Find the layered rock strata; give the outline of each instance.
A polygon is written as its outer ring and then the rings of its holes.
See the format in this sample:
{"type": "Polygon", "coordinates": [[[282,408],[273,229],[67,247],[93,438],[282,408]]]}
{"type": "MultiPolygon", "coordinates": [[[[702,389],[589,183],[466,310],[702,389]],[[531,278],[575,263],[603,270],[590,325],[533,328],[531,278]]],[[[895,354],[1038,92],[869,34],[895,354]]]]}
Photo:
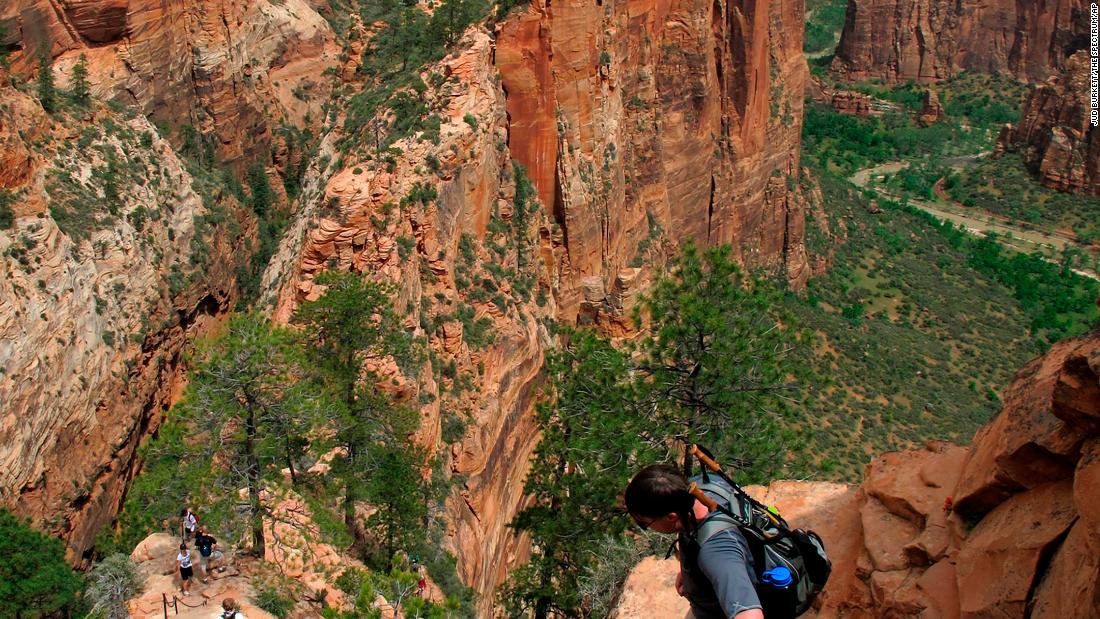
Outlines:
{"type": "Polygon", "coordinates": [[[51,59],[63,86],[81,54],[86,56],[92,93],[140,109],[163,126],[175,129],[187,124],[212,137],[219,158],[240,169],[268,153],[274,130],[282,123],[320,127],[320,106],[328,96],[330,80],[320,78],[323,71],[334,64],[338,54],[329,25],[303,0],[272,2],[165,0],[113,0],[98,2],[83,0],[16,0],[0,6],[0,23],[7,36],[1,44],[13,49],[11,63],[14,74],[26,78],[37,72],[42,51],[51,59]]]}
{"type": "MultiPolygon", "coordinates": [[[[324,293],[314,277],[326,269],[349,270],[398,285],[398,308],[408,316],[407,327],[428,340],[434,362],[413,379],[411,398],[419,400],[422,418],[418,441],[445,455],[447,475],[461,478],[446,505],[451,525],[444,543],[457,557],[461,580],[482,593],[482,611],[487,617],[493,602],[492,591],[525,556],[525,543],[507,525],[524,502],[523,481],[537,434],[532,408],[539,389],[543,354],[550,341],[544,322],[553,312],[552,236],[549,216],[531,196],[524,205],[516,202],[516,180],[507,146],[508,116],[492,63],[492,45],[488,32],[471,30],[458,47],[462,50],[431,69],[439,78],[424,74],[425,82],[439,84],[423,94],[431,112],[442,117],[438,145],[418,133],[394,143],[401,153],[390,167],[368,156],[374,142],[365,138],[351,149],[340,168],[313,171],[301,199],[305,207],[265,276],[276,319],[288,321],[298,303],[324,293]],[[466,421],[465,436],[445,438],[442,425],[450,416],[466,421]],[[434,157],[439,163],[438,172],[426,172],[422,163],[434,157]],[[431,186],[432,198],[409,197],[431,186]]],[[[335,133],[321,144],[322,158],[332,147],[335,133]]]]}
{"type": "MultiPolygon", "coordinates": [[[[1049,617],[1094,619],[1100,612],[1100,332],[1061,343],[1020,371],[1004,394],[1005,406],[996,419],[979,431],[969,448],[936,442],[922,450],[888,454],[873,460],[861,487],[809,482],[774,482],[765,495],[760,488],[752,492],[768,504],[775,504],[792,524],[813,529],[822,535],[834,566],[830,581],[809,616],[853,618],[906,617],[1049,617]]],[[[668,588],[647,592],[633,575],[621,603],[619,618],[648,616],[632,609],[668,606],[676,602],[676,593],[668,588]]],[[[678,566],[673,562],[642,566],[654,580],[673,578],[678,566]]]]}
{"type": "Polygon", "coordinates": [[[1065,66],[1066,57],[1088,45],[1088,3],[1082,0],[849,0],[846,21],[832,67],[834,72],[848,81],[879,79],[894,83],[910,80],[929,82],[950,77],[963,70],[1010,74],[1027,81],[1042,81],[1065,66]]]}
{"type": "Polygon", "coordinates": [[[1100,129],[1092,125],[1091,118],[1088,51],[1080,51],[1067,62],[1064,72],[1032,90],[1025,104],[1020,121],[1016,126],[1003,131],[998,140],[998,151],[1015,148],[1044,185],[1062,191],[1100,195],[1100,129]]]}
{"type": "MultiPolygon", "coordinates": [[[[0,500],[66,540],[74,562],[90,548],[98,531],[113,518],[127,483],[137,467],[136,447],[159,425],[162,411],[177,397],[184,374],[179,354],[233,305],[237,265],[247,261],[254,231],[252,219],[209,178],[196,182],[160,132],[185,140],[187,124],[204,137],[186,146],[195,151],[212,147],[218,159],[240,169],[254,161],[291,165],[301,152],[290,152],[276,130],[280,125],[317,126],[330,80],[320,79],[325,68],[335,63],[330,28],[306,2],[213,2],[114,0],[108,2],[21,0],[0,5],[0,21],[13,79],[27,81],[40,69],[40,57],[49,59],[59,91],[68,87],[74,65],[85,57],[93,99],[111,98],[128,110],[115,115],[94,102],[87,112],[68,112],[63,124],[45,114],[37,102],[8,87],[0,92],[0,188],[11,192],[16,225],[0,232],[5,276],[0,285],[0,387],[4,402],[0,424],[0,500]]],[[[283,184],[274,176],[271,183],[280,199],[283,184]]],[[[0,83],[7,84],[10,76],[1,68],[0,83]]]]}
{"type": "Polygon", "coordinates": [[[544,2],[539,0],[499,26],[496,61],[507,97],[510,152],[527,167],[544,204],[552,206],[563,247],[554,257],[561,279],[559,299],[564,319],[604,303],[613,316],[611,292],[634,277],[628,268],[642,266],[663,243],[733,244],[737,258],[748,267],[783,268],[797,287],[809,274],[803,242],[803,209],[795,192],[806,65],[801,50],[803,3],[790,0],[742,0],[717,4],[691,0],[667,2],[544,2]]]}
{"type": "MultiPolygon", "coordinates": [[[[144,116],[126,118],[103,111],[94,113],[89,123],[57,124],[32,99],[12,88],[0,88],[0,99],[11,103],[0,108],[0,143],[9,144],[19,165],[7,168],[0,184],[13,200],[14,224],[0,233],[0,423],[0,502],[67,541],[70,559],[77,563],[102,527],[113,519],[128,480],[134,474],[137,446],[158,425],[162,410],[178,395],[183,374],[179,356],[189,342],[231,306],[235,293],[233,248],[243,240],[226,231],[212,231],[206,221],[215,208],[236,217],[231,204],[215,197],[208,205],[192,187],[193,177],[144,116]]],[[[238,236],[249,234],[251,223],[248,218],[235,222],[238,236]]]]}

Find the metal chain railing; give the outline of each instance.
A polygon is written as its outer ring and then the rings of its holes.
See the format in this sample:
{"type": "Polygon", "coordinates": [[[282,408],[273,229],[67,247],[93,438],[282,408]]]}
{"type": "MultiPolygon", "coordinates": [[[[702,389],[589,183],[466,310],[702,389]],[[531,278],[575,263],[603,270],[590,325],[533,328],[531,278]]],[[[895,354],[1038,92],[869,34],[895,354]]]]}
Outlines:
{"type": "Polygon", "coordinates": [[[170,603],[166,593],[162,593],[162,602],[164,615],[165,619],[168,619],[168,609],[171,605],[175,615],[179,615],[178,605],[181,604],[188,608],[197,608],[207,606],[209,600],[203,599],[200,603],[193,605],[189,604],[185,601],[179,598],[174,593],[170,603]]]}

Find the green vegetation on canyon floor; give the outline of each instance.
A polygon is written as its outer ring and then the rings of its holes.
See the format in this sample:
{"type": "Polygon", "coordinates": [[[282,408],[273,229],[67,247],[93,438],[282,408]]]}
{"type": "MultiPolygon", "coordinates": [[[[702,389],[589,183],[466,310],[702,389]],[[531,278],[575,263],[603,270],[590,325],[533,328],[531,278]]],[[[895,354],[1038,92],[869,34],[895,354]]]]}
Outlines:
{"type": "Polygon", "coordinates": [[[1100,198],[1062,193],[1042,186],[1027,169],[1017,153],[1009,152],[998,158],[987,158],[973,165],[948,173],[945,178],[944,187],[950,197],[964,206],[995,214],[1045,230],[1067,230],[1072,232],[1083,245],[1100,241],[1100,198]]]}
{"type": "MultiPolygon", "coordinates": [[[[1097,321],[1097,283],[1071,272],[1072,255],[1060,261],[1003,249],[995,237],[977,238],[903,202],[907,198],[929,198],[937,180],[950,173],[949,156],[970,157],[991,147],[998,125],[1018,113],[1023,88],[1014,82],[970,73],[937,85],[947,117],[925,128],[915,122],[924,86],[843,85],[898,104],[904,110],[877,118],[848,117],[820,104],[808,104],[803,139],[804,158],[820,181],[822,208],[809,212],[806,239],[811,255],[831,257],[826,273],[810,280],[807,295],[790,295],[788,309],[818,332],[809,360],[821,378],[807,395],[807,418],[815,420],[811,440],[823,476],[856,481],[871,453],[917,446],[932,438],[964,442],[999,409],[999,393],[1015,370],[1059,339],[1083,332],[1097,321]],[[859,169],[900,159],[911,163],[886,181],[901,202],[854,187],[846,178],[859,169]]],[[[1012,177],[1028,172],[1005,169],[1014,162],[1008,157],[957,176],[951,191],[974,195],[970,179],[992,166],[1012,177]]],[[[1005,200],[1025,200],[1030,193],[1005,191],[1005,200]]],[[[1051,212],[1067,200],[1067,196],[1050,196],[1051,212]]]]}

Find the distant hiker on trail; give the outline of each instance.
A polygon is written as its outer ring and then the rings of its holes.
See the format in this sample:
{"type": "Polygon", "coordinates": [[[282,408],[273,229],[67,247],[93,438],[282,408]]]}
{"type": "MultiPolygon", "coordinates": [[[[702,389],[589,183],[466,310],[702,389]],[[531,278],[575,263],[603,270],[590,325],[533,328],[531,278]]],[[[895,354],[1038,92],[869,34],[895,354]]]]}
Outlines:
{"type": "Polygon", "coordinates": [[[736,527],[728,528],[704,541],[701,547],[694,541],[700,525],[712,514],[707,507],[689,492],[688,482],[675,466],[658,464],[646,467],[633,478],[625,491],[626,508],[639,527],[662,533],[678,533],[678,556],[681,566],[676,582],[677,593],[688,598],[695,619],[765,619],[756,589],[756,579],[752,565],[752,557],[746,539],[736,527]]]}
{"type": "Polygon", "coordinates": [[[179,545],[179,552],[176,559],[179,569],[181,580],[181,589],[184,596],[189,596],[190,580],[193,575],[193,569],[192,556],[185,542],[179,545]]]}
{"type": "Polygon", "coordinates": [[[190,540],[197,528],[198,521],[195,515],[189,508],[185,507],[180,511],[181,525],[181,536],[184,541],[190,540]]]}
{"type": "Polygon", "coordinates": [[[194,542],[199,552],[200,564],[202,572],[202,583],[208,583],[210,570],[215,562],[222,556],[222,553],[216,550],[217,540],[213,537],[206,533],[203,529],[199,528],[196,533],[194,542]]]}
{"type": "Polygon", "coordinates": [[[240,611],[235,599],[231,598],[225,598],[222,603],[222,613],[217,617],[220,619],[245,619],[245,617],[240,611]]]}

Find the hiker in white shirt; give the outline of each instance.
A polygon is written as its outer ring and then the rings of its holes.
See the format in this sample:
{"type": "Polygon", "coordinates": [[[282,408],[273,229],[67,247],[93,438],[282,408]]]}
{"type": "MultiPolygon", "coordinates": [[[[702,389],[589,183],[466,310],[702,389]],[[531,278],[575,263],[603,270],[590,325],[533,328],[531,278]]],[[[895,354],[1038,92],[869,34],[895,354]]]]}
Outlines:
{"type": "Polygon", "coordinates": [[[190,539],[195,533],[198,521],[196,516],[189,508],[185,507],[180,513],[181,521],[181,536],[185,542],[190,539]]]}
{"type": "Polygon", "coordinates": [[[189,596],[190,580],[193,575],[193,567],[192,556],[186,544],[181,542],[176,560],[178,565],[181,579],[181,589],[184,596],[189,596]]]}

